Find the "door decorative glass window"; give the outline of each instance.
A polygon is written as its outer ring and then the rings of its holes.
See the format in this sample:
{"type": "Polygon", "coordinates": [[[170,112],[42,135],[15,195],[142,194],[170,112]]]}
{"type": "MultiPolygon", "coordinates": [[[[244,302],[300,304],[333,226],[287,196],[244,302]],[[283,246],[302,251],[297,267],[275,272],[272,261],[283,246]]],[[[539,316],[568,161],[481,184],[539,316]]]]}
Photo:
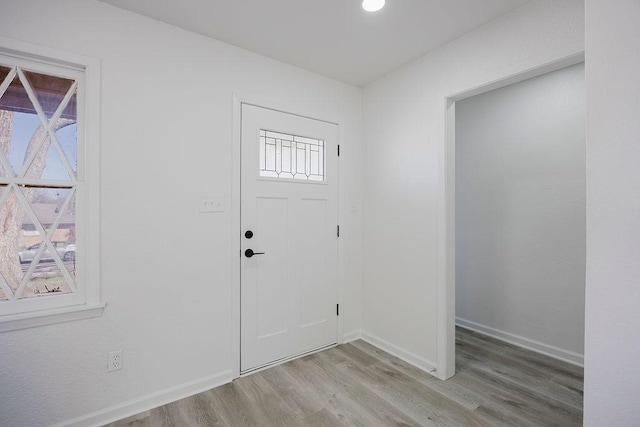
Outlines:
{"type": "Polygon", "coordinates": [[[323,140],[299,136],[266,130],[260,130],[259,145],[259,171],[261,177],[277,178],[288,180],[325,181],[325,144],[323,140]]]}

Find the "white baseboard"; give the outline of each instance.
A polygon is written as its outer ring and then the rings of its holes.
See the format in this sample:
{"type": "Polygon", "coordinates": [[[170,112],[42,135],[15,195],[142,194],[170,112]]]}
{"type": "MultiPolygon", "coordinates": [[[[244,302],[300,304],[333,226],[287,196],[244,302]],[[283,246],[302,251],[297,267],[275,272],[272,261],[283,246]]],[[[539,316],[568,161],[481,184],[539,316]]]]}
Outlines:
{"type": "Polygon", "coordinates": [[[359,339],[362,339],[362,332],[361,330],[358,330],[343,334],[342,344],[346,344],[350,342],[355,341],[359,339]]]}
{"type": "Polygon", "coordinates": [[[542,354],[582,367],[584,366],[584,355],[549,345],[514,334],[486,326],[470,321],[456,317],[456,325],[463,328],[480,333],[516,346],[520,347],[542,354]]]}
{"type": "Polygon", "coordinates": [[[232,370],[227,370],[220,373],[165,389],[133,400],[69,420],[54,425],[53,427],[72,426],[100,426],[147,411],[162,405],[182,399],[227,383],[231,382],[232,378],[232,370]]]}
{"type": "Polygon", "coordinates": [[[410,364],[436,377],[436,363],[433,362],[404,349],[366,332],[361,332],[361,339],[374,346],[388,353],[393,355],[410,364]]]}

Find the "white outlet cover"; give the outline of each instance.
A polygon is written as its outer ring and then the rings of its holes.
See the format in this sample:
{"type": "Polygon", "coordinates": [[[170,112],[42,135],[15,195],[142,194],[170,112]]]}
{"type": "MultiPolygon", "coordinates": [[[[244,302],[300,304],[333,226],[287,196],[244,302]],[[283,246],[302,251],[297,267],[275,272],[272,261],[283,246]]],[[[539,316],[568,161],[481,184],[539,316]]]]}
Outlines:
{"type": "Polygon", "coordinates": [[[122,369],[122,350],[116,350],[118,351],[113,351],[108,353],[108,362],[107,371],[110,372],[122,369]]]}

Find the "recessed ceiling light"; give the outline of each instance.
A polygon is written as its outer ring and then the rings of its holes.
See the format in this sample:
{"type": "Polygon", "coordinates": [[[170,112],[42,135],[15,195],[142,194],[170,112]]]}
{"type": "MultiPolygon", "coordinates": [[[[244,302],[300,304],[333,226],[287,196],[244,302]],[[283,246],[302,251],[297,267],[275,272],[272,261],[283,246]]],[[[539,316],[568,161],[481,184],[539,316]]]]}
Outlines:
{"type": "Polygon", "coordinates": [[[363,0],[362,3],[362,8],[366,11],[371,12],[375,12],[383,8],[385,4],[385,0],[363,0]]]}

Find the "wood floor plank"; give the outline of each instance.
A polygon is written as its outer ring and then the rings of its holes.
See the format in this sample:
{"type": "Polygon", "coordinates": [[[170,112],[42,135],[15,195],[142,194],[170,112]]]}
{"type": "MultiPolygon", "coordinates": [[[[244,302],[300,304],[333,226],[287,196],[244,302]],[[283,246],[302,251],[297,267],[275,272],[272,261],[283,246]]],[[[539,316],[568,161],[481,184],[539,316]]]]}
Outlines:
{"type": "Polygon", "coordinates": [[[571,384],[575,388],[582,391],[583,377],[583,368],[569,363],[557,360],[545,355],[540,354],[488,337],[486,342],[479,335],[468,330],[457,334],[456,343],[457,351],[463,351],[468,348],[477,356],[481,355],[478,349],[482,349],[482,355],[486,355],[488,359],[496,360],[501,359],[506,357],[518,365],[519,369],[530,369],[536,371],[539,376],[547,378],[556,378],[558,382],[566,382],[571,384]]]}
{"type": "Polygon", "coordinates": [[[227,426],[253,426],[258,425],[259,420],[252,418],[251,412],[242,398],[239,393],[238,387],[233,383],[229,383],[206,392],[214,407],[217,408],[217,413],[222,425],[227,426]]]}
{"type": "Polygon", "coordinates": [[[351,363],[339,363],[336,368],[352,379],[366,387],[391,404],[397,409],[405,413],[411,418],[417,421],[422,425],[432,425],[436,426],[443,425],[488,425],[471,415],[469,411],[452,401],[446,402],[446,398],[441,396],[418,383],[409,386],[399,377],[403,376],[392,372],[388,369],[382,374],[375,369],[374,365],[367,367],[361,367],[351,363]],[[453,406],[457,406],[458,411],[451,411],[453,406]]]}
{"type": "Polygon", "coordinates": [[[188,415],[187,420],[189,425],[193,425],[211,427],[219,426],[221,423],[219,416],[214,406],[206,393],[200,393],[193,396],[181,400],[182,404],[181,413],[188,415]]]}
{"type": "Polygon", "coordinates": [[[380,362],[388,364],[404,374],[426,385],[436,391],[470,410],[476,410],[480,405],[483,400],[469,392],[465,389],[440,380],[432,375],[402,360],[397,357],[383,351],[366,342],[360,340],[350,343],[355,347],[376,357],[380,362]]]}
{"type": "Polygon", "coordinates": [[[235,382],[245,401],[253,419],[257,420],[258,425],[269,426],[291,426],[299,424],[299,419],[283,399],[281,399],[275,391],[261,375],[251,375],[240,379],[235,382]]]}
{"type": "MultiPolygon", "coordinates": [[[[317,396],[321,402],[325,402],[330,397],[340,393],[348,393],[357,385],[350,382],[340,376],[327,376],[320,374],[313,369],[313,359],[308,361],[301,360],[297,361],[292,361],[287,368],[289,373],[303,383],[310,391],[312,396],[317,396]]],[[[328,350],[326,354],[333,354],[332,350],[328,350]]]]}
{"type": "Polygon", "coordinates": [[[323,409],[308,415],[301,420],[301,425],[305,426],[322,427],[334,427],[344,425],[337,419],[326,409],[323,409]]]}
{"type": "Polygon", "coordinates": [[[336,347],[336,348],[332,350],[338,351],[344,355],[348,357],[356,363],[361,366],[369,366],[374,364],[378,362],[378,359],[373,355],[361,350],[354,346],[350,343],[336,347]]]}
{"type": "Polygon", "coordinates": [[[568,389],[576,395],[581,396],[583,401],[584,396],[583,385],[584,383],[582,379],[569,378],[563,375],[553,375],[550,381],[558,384],[568,389]]]}
{"type": "Polygon", "coordinates": [[[124,419],[113,423],[108,424],[104,427],[151,427],[149,414],[149,410],[144,412],[124,419]]]}
{"type": "Polygon", "coordinates": [[[481,368],[472,368],[455,376],[456,381],[460,382],[471,390],[475,390],[487,398],[481,407],[488,406],[490,401],[495,407],[506,413],[511,413],[515,412],[526,419],[535,420],[537,425],[556,426],[566,426],[581,425],[581,411],[538,392],[486,370],[481,368]]]}
{"type": "Polygon", "coordinates": [[[484,381],[479,381],[470,371],[465,371],[451,379],[452,382],[468,389],[470,393],[475,393],[478,397],[482,399],[482,404],[474,411],[483,415],[492,421],[492,425],[531,426],[537,425],[526,412],[525,409],[527,402],[516,397],[510,391],[494,387],[484,381]]]}
{"type": "Polygon", "coordinates": [[[109,427],[238,426],[382,426],[549,426],[568,427],[582,425],[582,410],[583,370],[579,367],[519,348],[485,336],[457,328],[456,333],[456,375],[447,381],[442,381],[404,361],[362,341],[357,341],[308,356],[238,379],[229,384],[171,403],[108,425],[109,427]]]}
{"type": "Polygon", "coordinates": [[[582,393],[551,381],[552,377],[545,374],[541,375],[540,371],[527,367],[522,366],[517,360],[507,357],[494,355],[491,358],[481,357],[483,350],[477,347],[472,348],[458,348],[458,355],[459,358],[468,360],[470,366],[489,371],[493,374],[506,380],[514,382],[537,393],[557,400],[578,409],[582,409],[582,393]]]}
{"type": "Polygon", "coordinates": [[[357,341],[351,345],[376,357],[378,361],[377,366],[381,363],[396,370],[399,377],[411,378],[412,380],[417,381],[426,386],[430,389],[453,401],[469,410],[475,410],[480,404],[482,400],[468,393],[462,387],[450,387],[448,382],[441,381],[432,375],[412,365],[369,344],[362,341],[357,341]]]}
{"type": "Polygon", "coordinates": [[[170,427],[185,424],[179,417],[180,409],[180,401],[176,401],[151,410],[149,413],[150,424],[155,427],[170,427]]]}
{"type": "Polygon", "coordinates": [[[308,385],[299,381],[290,374],[286,366],[276,366],[260,373],[260,374],[272,387],[297,415],[303,418],[309,415],[319,412],[324,408],[323,403],[318,397],[311,394],[308,385]]]}
{"type": "Polygon", "coordinates": [[[394,385],[397,390],[400,390],[409,396],[419,396],[426,406],[430,408],[438,408],[433,411],[443,420],[445,425],[488,426],[490,424],[471,410],[466,408],[455,401],[450,399],[429,387],[420,383],[392,368],[387,365],[376,364],[364,369],[374,373],[380,380],[394,385]]]}
{"type": "Polygon", "coordinates": [[[473,342],[491,352],[508,356],[519,361],[519,362],[535,368],[541,371],[545,371],[548,375],[575,381],[574,386],[581,387],[583,383],[583,378],[584,370],[582,367],[555,359],[549,356],[534,352],[481,334],[476,332],[459,328],[459,332],[456,337],[457,344],[465,342],[473,342]]]}
{"type": "Polygon", "coordinates": [[[307,387],[305,394],[311,392],[311,398],[321,402],[323,406],[340,424],[352,426],[387,425],[416,425],[415,421],[398,412],[385,402],[373,399],[369,396],[364,396],[358,385],[349,382],[333,369],[322,369],[323,363],[316,357],[293,362],[286,368],[291,369],[291,374],[307,387]],[[360,401],[374,402],[378,404],[375,411],[371,411],[371,406],[356,403],[360,401]]]}
{"type": "MultiPolygon", "coordinates": [[[[333,397],[329,398],[328,405],[339,419],[352,418],[349,424],[366,426],[371,425],[413,426],[420,425],[417,421],[411,418],[388,402],[380,397],[374,392],[365,386],[358,384],[349,389],[348,392],[341,392],[333,397]],[[355,410],[359,413],[354,414],[355,410]]],[[[315,373],[320,381],[326,380],[327,377],[342,377],[341,373],[334,369],[333,365],[328,365],[320,358],[315,360],[316,365],[307,367],[309,371],[315,373]]]]}
{"type": "Polygon", "coordinates": [[[414,427],[419,425],[416,421],[408,417],[388,403],[374,395],[362,393],[362,390],[356,389],[351,394],[339,394],[332,397],[327,401],[327,408],[332,415],[343,425],[357,427],[380,426],[384,425],[403,426],[410,426],[414,427]],[[362,402],[376,403],[378,406],[361,405],[362,402]]]}

